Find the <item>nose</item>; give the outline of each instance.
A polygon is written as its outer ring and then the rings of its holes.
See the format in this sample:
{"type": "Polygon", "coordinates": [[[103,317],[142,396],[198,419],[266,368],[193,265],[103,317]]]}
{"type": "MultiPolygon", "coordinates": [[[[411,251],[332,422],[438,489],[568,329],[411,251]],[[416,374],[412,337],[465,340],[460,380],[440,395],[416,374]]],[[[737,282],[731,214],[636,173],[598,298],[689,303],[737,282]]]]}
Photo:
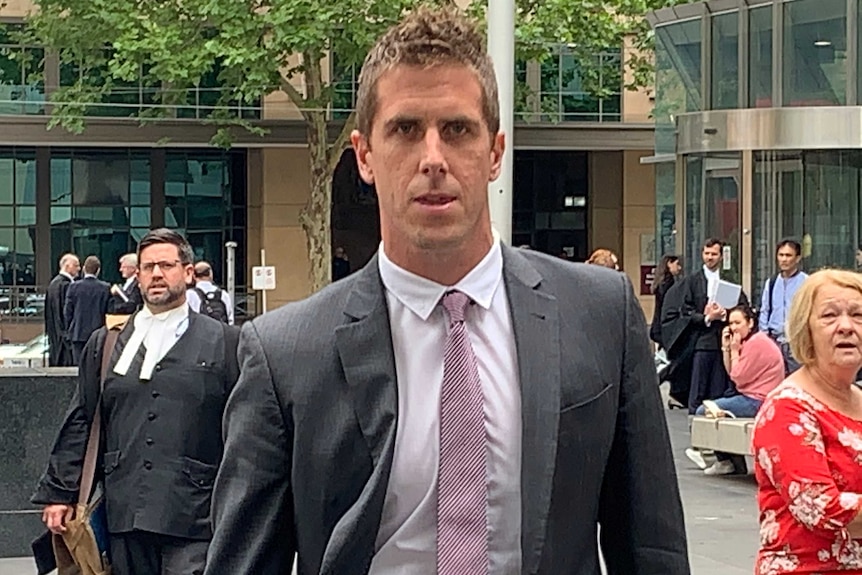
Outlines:
{"type": "Polygon", "coordinates": [[[853,322],[849,313],[845,312],[841,313],[839,317],[838,328],[842,333],[851,333],[853,330],[853,322]]]}
{"type": "Polygon", "coordinates": [[[438,130],[432,128],[426,131],[424,142],[424,148],[420,168],[423,174],[432,178],[437,178],[445,175],[448,171],[448,167],[443,150],[443,143],[440,137],[438,130]]]}

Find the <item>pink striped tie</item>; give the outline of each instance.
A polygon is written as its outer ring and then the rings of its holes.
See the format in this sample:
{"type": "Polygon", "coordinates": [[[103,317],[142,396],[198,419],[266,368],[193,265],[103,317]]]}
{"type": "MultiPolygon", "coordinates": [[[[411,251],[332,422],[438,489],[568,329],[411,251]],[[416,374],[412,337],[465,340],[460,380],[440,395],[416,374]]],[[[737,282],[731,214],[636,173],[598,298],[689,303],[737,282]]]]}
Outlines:
{"type": "Polygon", "coordinates": [[[440,436],[437,517],[437,561],[438,575],[488,575],[487,539],[486,431],[484,420],[483,397],[476,360],[465,325],[465,313],[472,300],[461,292],[453,291],[445,294],[442,301],[449,317],[450,327],[444,354],[444,372],[440,403],[440,436]]]}

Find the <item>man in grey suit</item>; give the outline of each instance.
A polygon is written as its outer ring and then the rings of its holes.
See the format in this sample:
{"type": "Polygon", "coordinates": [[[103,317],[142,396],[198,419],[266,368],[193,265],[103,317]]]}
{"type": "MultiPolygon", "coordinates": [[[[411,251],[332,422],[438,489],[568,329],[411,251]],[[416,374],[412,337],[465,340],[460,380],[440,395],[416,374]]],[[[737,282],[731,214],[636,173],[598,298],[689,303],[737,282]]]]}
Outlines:
{"type": "Polygon", "coordinates": [[[308,298],[244,324],[238,353],[242,372],[224,415],[225,452],[213,495],[214,534],[206,574],[261,575],[288,573],[295,556],[299,574],[374,575],[600,574],[597,529],[601,523],[601,546],[610,575],[688,575],[689,569],[681,504],[643,315],[626,275],[501,245],[490,224],[487,184],[498,176],[506,138],[500,132],[496,80],[479,31],[456,10],[419,8],[379,39],[362,68],[353,143],[362,180],[377,187],[383,247],[364,269],[308,298]]]}

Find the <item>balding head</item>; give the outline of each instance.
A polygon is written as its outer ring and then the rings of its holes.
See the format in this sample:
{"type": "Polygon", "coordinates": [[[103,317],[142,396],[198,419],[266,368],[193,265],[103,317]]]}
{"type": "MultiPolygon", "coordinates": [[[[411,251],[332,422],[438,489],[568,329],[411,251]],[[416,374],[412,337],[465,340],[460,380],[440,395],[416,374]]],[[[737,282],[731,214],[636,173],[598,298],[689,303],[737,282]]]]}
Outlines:
{"type": "Polygon", "coordinates": [[[204,261],[201,261],[194,265],[194,275],[196,280],[205,281],[212,281],[213,279],[212,267],[209,263],[204,261]]]}
{"type": "Polygon", "coordinates": [[[64,272],[72,276],[76,276],[80,269],[80,262],[77,256],[71,253],[67,253],[61,257],[59,264],[59,268],[61,272],[64,272]]]}

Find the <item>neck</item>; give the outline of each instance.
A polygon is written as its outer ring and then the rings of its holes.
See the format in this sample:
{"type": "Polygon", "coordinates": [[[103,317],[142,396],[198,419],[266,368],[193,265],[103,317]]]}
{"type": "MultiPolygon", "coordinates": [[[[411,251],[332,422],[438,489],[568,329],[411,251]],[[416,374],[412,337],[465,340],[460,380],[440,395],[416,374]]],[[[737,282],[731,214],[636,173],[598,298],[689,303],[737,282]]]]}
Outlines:
{"type": "Polygon", "coordinates": [[[817,365],[813,365],[807,368],[811,378],[824,393],[828,397],[833,400],[844,404],[853,396],[853,387],[859,367],[848,367],[832,366],[822,367],[817,365]]]}
{"type": "Polygon", "coordinates": [[[794,268],[789,270],[783,271],[782,270],[781,275],[784,279],[789,278],[793,276],[798,272],[798,268],[794,268]]]}
{"type": "Polygon", "coordinates": [[[172,310],[177,309],[183,305],[186,305],[185,297],[181,299],[162,305],[158,305],[152,304],[148,302],[145,304],[148,309],[153,315],[157,315],[163,313],[168,312],[172,310]]]}
{"type": "Polygon", "coordinates": [[[480,240],[473,240],[469,246],[458,246],[451,249],[420,249],[405,242],[399,243],[389,243],[384,239],[383,248],[388,258],[399,267],[417,275],[445,286],[452,286],[465,277],[487,255],[493,244],[493,236],[490,231],[480,240]]]}

